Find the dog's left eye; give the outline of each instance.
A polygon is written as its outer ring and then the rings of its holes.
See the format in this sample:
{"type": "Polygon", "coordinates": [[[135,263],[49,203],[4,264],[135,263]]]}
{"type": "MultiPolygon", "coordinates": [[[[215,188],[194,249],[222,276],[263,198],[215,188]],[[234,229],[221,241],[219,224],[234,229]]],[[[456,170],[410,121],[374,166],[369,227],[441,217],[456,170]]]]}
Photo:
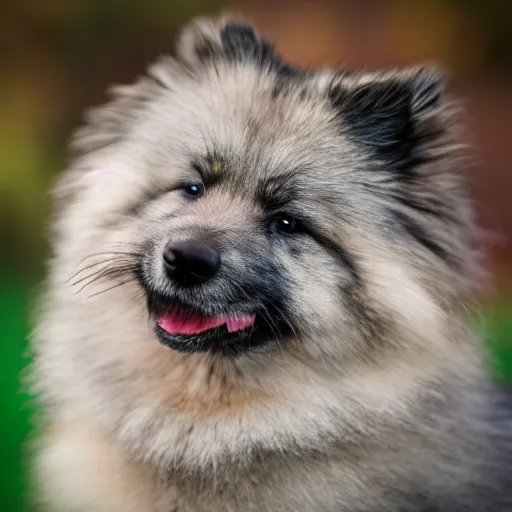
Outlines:
{"type": "Polygon", "coordinates": [[[291,234],[295,233],[299,231],[300,226],[299,222],[295,219],[286,215],[282,215],[272,220],[271,227],[274,231],[286,234],[291,234]]]}

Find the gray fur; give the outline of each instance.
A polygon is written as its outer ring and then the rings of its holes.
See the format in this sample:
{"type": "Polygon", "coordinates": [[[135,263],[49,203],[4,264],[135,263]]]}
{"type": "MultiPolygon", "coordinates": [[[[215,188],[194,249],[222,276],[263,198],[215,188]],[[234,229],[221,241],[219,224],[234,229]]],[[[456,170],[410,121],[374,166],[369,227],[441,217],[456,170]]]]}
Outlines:
{"type": "Polygon", "coordinates": [[[497,457],[511,438],[497,435],[504,421],[491,421],[493,387],[489,381],[483,350],[469,323],[481,271],[480,252],[475,248],[472,206],[464,185],[462,149],[453,102],[446,98],[443,75],[431,68],[362,73],[298,70],[283,62],[268,43],[246,25],[223,18],[198,20],[184,30],[175,58],[162,58],[133,86],[114,88],[112,102],[91,112],[73,141],[74,160],[55,188],[54,249],[42,311],[34,334],[36,387],[50,422],[37,460],[42,499],[58,511],[137,511],[172,512],[233,511],[509,511],[504,493],[510,468],[497,457]],[[158,257],[166,241],[191,235],[207,238],[223,250],[223,271],[215,283],[181,297],[211,312],[272,303],[275,340],[232,357],[204,353],[182,354],[158,344],[147,311],[146,289],[160,289],[164,280],[158,257]],[[294,237],[277,237],[266,230],[272,208],[283,208],[304,221],[306,231],[294,237]],[[199,171],[210,176],[205,197],[191,204],[177,190],[184,181],[197,180],[199,171]]]}

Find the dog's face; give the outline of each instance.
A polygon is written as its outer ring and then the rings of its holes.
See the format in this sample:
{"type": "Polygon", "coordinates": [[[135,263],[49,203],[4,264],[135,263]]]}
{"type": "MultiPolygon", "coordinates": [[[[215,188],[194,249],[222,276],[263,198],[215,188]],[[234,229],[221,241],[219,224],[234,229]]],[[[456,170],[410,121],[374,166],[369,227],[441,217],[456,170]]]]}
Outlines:
{"type": "Polygon", "coordinates": [[[185,97],[174,97],[184,108],[178,124],[173,121],[174,105],[169,107],[170,119],[155,119],[155,152],[165,146],[170,138],[174,140],[172,155],[166,151],[154,161],[155,175],[146,182],[152,198],[142,194],[137,205],[137,226],[134,233],[140,255],[137,277],[148,298],[149,310],[155,322],[158,339],[172,348],[185,351],[212,351],[234,356],[270,343],[279,344],[292,337],[324,335],[325,329],[340,328],[332,323],[342,307],[339,292],[355,279],[353,264],[336,235],[340,232],[339,214],[324,206],[326,201],[334,205],[342,202],[343,186],[334,163],[344,156],[334,143],[335,127],[327,109],[310,99],[308,108],[297,110],[296,92],[274,98],[270,83],[264,87],[253,69],[234,71],[232,79],[223,82],[211,68],[206,82],[191,83],[185,97]]]}
{"type": "Polygon", "coordinates": [[[161,61],[139,84],[119,91],[117,101],[91,114],[89,125],[79,133],[75,143],[81,154],[75,169],[64,178],[60,195],[72,197],[66,215],[75,219],[67,236],[77,237],[76,215],[84,225],[80,253],[84,256],[71,283],[80,294],[107,303],[111,286],[136,286],[144,296],[127,293],[123,299],[147,308],[156,339],[173,349],[185,352],[212,352],[231,357],[273,346],[281,351],[288,343],[313,352],[341,356],[365,351],[402,322],[414,324],[418,308],[428,308],[431,297],[459,290],[466,263],[465,203],[449,164],[452,149],[441,78],[432,70],[419,69],[383,74],[316,73],[289,68],[249,26],[223,20],[217,24],[203,22],[183,34],[177,60],[161,61]]]}

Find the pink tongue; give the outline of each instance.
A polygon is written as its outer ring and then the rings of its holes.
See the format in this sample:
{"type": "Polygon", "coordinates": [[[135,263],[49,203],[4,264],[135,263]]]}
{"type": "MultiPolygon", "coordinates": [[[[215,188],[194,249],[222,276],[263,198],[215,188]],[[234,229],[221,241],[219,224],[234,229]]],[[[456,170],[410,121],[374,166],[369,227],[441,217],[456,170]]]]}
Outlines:
{"type": "Polygon", "coordinates": [[[244,329],[254,324],[255,319],[255,315],[231,316],[218,316],[206,317],[192,311],[182,310],[172,310],[163,315],[158,321],[160,327],[171,334],[181,334],[188,335],[197,334],[213,328],[219,327],[226,324],[229,332],[233,332],[244,329]]]}

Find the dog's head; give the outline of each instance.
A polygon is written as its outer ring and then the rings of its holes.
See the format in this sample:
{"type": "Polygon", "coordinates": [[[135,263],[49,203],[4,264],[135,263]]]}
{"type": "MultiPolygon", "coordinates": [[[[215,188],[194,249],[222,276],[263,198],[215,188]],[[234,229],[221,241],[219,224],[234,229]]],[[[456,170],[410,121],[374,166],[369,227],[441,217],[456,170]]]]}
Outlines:
{"type": "MultiPolygon", "coordinates": [[[[54,388],[74,402],[79,394],[136,444],[165,460],[181,418],[223,417],[224,428],[205,427],[198,439],[211,437],[210,453],[191,441],[187,447],[199,457],[248,447],[249,440],[270,446],[318,440],[348,424],[349,403],[372,410],[372,402],[384,410],[383,394],[391,401],[409,391],[415,370],[427,373],[431,361],[444,361],[443,351],[455,339],[471,293],[478,261],[472,246],[472,213],[457,166],[459,149],[452,105],[445,97],[443,75],[431,68],[359,73],[303,70],[286,64],[249,25],[225,18],[196,21],[183,32],[175,58],[161,58],[135,85],[115,88],[112,102],[91,112],[73,142],[76,158],[57,186],[56,254],[50,281],[52,302],[39,337],[49,342],[43,363],[54,388]],[[259,418],[255,402],[278,401],[259,418]],[[352,378],[341,381],[352,367],[352,378]],[[230,408],[224,418],[218,408],[230,408]]],[[[203,425],[194,420],[190,427],[187,434],[203,425]]]]}

